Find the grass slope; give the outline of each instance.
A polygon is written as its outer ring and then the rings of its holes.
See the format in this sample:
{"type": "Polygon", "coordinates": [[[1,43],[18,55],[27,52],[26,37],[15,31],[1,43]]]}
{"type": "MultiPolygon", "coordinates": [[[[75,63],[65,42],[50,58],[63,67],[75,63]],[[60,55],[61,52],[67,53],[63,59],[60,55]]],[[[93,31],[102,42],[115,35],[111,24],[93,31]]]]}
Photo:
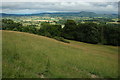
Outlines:
{"type": "Polygon", "coordinates": [[[3,65],[2,63],[3,71],[3,75],[2,73],[3,78],[15,78],[13,77],[20,78],[18,77],[27,78],[39,78],[43,77],[48,78],[65,78],[63,77],[70,78],[94,78],[99,77],[110,78],[117,77],[118,75],[117,70],[118,72],[118,47],[113,46],[99,45],[89,44],[80,42],[72,41],[70,39],[70,44],[65,43],[57,41],[56,40],[45,37],[27,33],[11,31],[2,31],[3,35],[2,39],[2,49],[3,65]]]}

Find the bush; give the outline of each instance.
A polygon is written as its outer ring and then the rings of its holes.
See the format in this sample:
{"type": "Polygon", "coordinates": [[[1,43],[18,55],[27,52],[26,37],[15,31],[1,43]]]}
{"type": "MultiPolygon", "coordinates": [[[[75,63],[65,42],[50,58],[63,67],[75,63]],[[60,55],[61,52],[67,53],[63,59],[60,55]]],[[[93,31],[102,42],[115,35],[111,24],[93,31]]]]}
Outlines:
{"type": "Polygon", "coordinates": [[[53,38],[59,41],[60,41],[67,43],[71,43],[63,38],[64,37],[58,37],[56,36],[53,38]]]}

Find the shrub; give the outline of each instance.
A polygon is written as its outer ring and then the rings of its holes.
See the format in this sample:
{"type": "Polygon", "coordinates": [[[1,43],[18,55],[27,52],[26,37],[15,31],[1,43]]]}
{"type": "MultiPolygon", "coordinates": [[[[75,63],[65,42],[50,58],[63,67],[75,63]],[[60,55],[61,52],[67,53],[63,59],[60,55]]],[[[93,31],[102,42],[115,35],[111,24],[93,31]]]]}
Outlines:
{"type": "Polygon", "coordinates": [[[56,36],[53,38],[59,41],[60,41],[67,43],[71,43],[63,38],[64,37],[58,37],[56,36]]]}

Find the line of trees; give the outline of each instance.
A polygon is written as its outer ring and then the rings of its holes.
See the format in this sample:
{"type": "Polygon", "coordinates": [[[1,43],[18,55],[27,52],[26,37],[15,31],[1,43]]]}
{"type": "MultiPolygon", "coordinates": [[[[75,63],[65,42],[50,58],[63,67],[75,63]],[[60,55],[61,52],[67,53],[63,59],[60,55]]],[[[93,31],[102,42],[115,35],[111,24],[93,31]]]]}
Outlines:
{"type": "Polygon", "coordinates": [[[1,29],[7,30],[5,29],[10,30],[19,31],[23,32],[27,32],[35,34],[37,34],[45,36],[56,39],[60,41],[66,42],[69,43],[66,39],[74,40],[88,43],[97,44],[101,44],[112,45],[119,46],[120,44],[120,36],[119,38],[120,33],[120,29],[119,24],[99,24],[91,22],[81,23],[77,23],[73,20],[67,20],[65,23],[65,25],[62,29],[61,25],[52,25],[48,23],[42,23],[40,29],[36,29],[35,27],[31,26],[22,26],[22,24],[21,23],[17,23],[9,19],[3,19],[2,22],[2,26],[3,28],[1,29]]]}
{"type": "Polygon", "coordinates": [[[84,23],[78,23],[78,24],[73,20],[67,20],[65,24],[65,26],[62,31],[63,31],[62,33],[62,37],[69,39],[80,41],[88,43],[96,44],[100,43],[98,44],[114,45],[119,46],[120,44],[120,36],[119,38],[120,34],[120,25],[118,24],[102,24],[102,23],[100,24],[88,22],[84,23]]]}
{"type": "Polygon", "coordinates": [[[36,34],[37,33],[37,29],[35,27],[31,26],[23,26],[21,23],[17,22],[12,21],[14,20],[8,19],[2,19],[2,30],[10,30],[23,32],[27,32],[36,34]]]}

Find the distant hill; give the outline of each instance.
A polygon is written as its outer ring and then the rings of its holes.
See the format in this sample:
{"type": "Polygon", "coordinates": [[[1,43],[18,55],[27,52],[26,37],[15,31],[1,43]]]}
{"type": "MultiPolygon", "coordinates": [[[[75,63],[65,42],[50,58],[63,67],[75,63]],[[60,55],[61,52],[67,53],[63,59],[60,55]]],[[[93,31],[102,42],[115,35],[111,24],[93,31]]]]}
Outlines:
{"type": "Polygon", "coordinates": [[[0,15],[4,17],[7,16],[47,16],[45,15],[53,17],[60,16],[58,17],[71,16],[84,17],[107,17],[112,18],[116,18],[119,16],[116,14],[99,14],[92,12],[80,11],[82,12],[63,12],[49,13],[42,13],[28,14],[10,14],[4,13],[0,13],[0,15]]]}

